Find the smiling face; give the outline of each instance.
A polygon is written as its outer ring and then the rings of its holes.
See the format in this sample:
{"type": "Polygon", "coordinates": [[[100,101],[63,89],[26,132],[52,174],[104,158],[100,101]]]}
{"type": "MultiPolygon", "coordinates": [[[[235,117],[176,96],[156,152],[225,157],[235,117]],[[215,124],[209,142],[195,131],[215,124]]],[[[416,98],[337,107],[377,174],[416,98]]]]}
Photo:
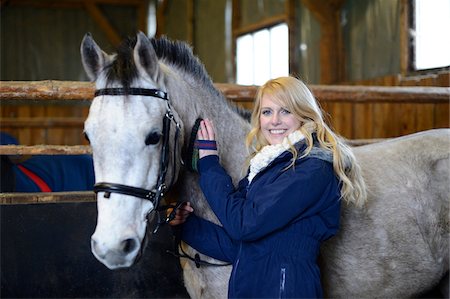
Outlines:
{"type": "Polygon", "coordinates": [[[277,101],[274,101],[270,95],[264,95],[261,100],[261,112],[259,117],[261,130],[262,134],[270,145],[278,144],[282,143],[283,139],[291,133],[300,128],[301,123],[293,114],[284,107],[280,105],[277,101]]]}

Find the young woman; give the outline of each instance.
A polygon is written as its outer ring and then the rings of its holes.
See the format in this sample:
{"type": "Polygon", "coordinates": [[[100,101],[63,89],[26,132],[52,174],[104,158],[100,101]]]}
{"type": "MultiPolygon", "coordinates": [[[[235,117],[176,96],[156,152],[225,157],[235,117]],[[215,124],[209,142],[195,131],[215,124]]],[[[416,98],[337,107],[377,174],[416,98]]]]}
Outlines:
{"type": "Polygon", "coordinates": [[[209,120],[202,121],[198,136],[200,185],[208,202],[224,227],[218,226],[195,215],[190,203],[179,209],[172,225],[182,224],[182,239],[195,249],[207,255],[234,264],[229,283],[228,296],[232,298],[252,297],[257,298],[269,297],[314,298],[323,296],[317,259],[321,243],[336,234],[339,224],[341,200],[361,206],[366,198],[365,187],[359,168],[350,148],[325,123],[320,109],[313,95],[301,81],[292,77],[281,77],[267,82],[258,90],[252,115],[252,129],[248,135],[246,143],[253,153],[249,158],[249,170],[247,175],[235,189],[231,179],[219,163],[217,154],[213,124],[209,120]]]}

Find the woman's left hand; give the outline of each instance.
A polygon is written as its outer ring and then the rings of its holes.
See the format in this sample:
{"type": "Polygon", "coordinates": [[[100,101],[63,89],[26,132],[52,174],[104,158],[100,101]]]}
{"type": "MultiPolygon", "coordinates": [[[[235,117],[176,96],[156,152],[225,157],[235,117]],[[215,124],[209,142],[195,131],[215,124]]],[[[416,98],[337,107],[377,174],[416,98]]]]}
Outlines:
{"type": "MultiPolygon", "coordinates": [[[[215,134],[214,127],[212,123],[209,119],[205,119],[200,122],[200,127],[197,134],[197,139],[200,140],[215,141],[215,134]]],[[[217,149],[213,150],[209,150],[199,149],[199,159],[209,155],[218,155],[218,153],[217,149]]]]}
{"type": "MultiPolygon", "coordinates": [[[[194,211],[192,207],[190,202],[186,202],[181,205],[176,211],[175,217],[168,223],[172,226],[176,226],[184,223],[191,213],[194,211]]],[[[167,210],[167,216],[170,215],[173,210],[173,208],[167,210]]]]}

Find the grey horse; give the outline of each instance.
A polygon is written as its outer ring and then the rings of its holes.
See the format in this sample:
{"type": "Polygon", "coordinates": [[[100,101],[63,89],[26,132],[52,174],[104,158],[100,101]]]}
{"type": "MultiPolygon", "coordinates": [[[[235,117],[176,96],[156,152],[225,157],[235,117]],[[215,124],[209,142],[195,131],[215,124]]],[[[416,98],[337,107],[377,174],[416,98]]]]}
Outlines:
{"type": "MultiPolygon", "coordinates": [[[[179,199],[191,201],[198,215],[217,223],[217,219],[210,209],[198,185],[198,175],[182,167],[181,152],[187,152],[183,160],[190,160],[189,136],[197,118],[210,118],[216,126],[220,160],[236,184],[245,172],[243,165],[248,154],[243,141],[250,128],[249,124],[214,86],[203,66],[187,44],[166,39],[150,39],[140,32],[135,39],[128,39],[114,55],[106,55],[89,35],[85,35],[81,47],[82,61],[88,75],[96,84],[97,91],[114,89],[115,92],[99,92],[93,100],[85,126],[93,151],[96,182],[110,182],[97,190],[98,214],[97,226],[92,238],[92,253],[110,269],[131,266],[142,251],[148,214],[157,208],[158,201],[142,199],[132,193],[118,192],[104,186],[130,186],[135,189],[148,190],[152,198],[159,197],[164,186],[171,186],[179,199]],[[162,157],[166,148],[170,148],[167,171],[161,176],[162,157]],[[167,131],[163,125],[166,114],[170,114],[171,132],[167,131]],[[168,136],[167,142],[162,141],[164,135],[168,136]]],[[[353,148],[361,167],[368,187],[369,200],[364,208],[342,205],[341,229],[338,235],[323,244],[320,258],[325,294],[330,297],[408,297],[417,296],[439,284],[442,279],[448,297],[450,169],[450,129],[439,129],[414,134],[375,144],[353,148]]],[[[230,267],[196,267],[193,261],[182,259],[185,286],[192,298],[226,298],[230,267]]],[[[193,257],[197,252],[184,244],[185,251],[193,257]]],[[[220,262],[199,254],[204,261],[220,262]]]]}

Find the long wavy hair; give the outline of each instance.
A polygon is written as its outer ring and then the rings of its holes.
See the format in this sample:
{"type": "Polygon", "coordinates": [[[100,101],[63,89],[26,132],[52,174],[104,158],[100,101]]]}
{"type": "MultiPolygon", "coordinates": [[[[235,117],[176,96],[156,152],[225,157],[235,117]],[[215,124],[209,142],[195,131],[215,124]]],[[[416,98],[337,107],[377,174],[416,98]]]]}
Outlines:
{"type": "MultiPolygon", "coordinates": [[[[306,85],[301,81],[293,77],[281,77],[268,81],[258,89],[251,118],[251,122],[252,128],[246,139],[246,144],[251,154],[248,161],[255,155],[265,146],[269,144],[262,133],[260,124],[261,104],[263,96],[268,96],[279,105],[283,107],[295,116],[299,120],[301,125],[299,131],[305,136],[307,147],[301,157],[308,155],[312,148],[314,143],[313,138],[313,133],[316,133],[317,139],[321,148],[331,151],[333,155],[333,167],[336,174],[339,178],[341,182],[341,197],[345,202],[354,204],[357,206],[363,206],[366,201],[367,197],[366,185],[362,176],[360,167],[355,157],[351,148],[345,143],[344,139],[334,132],[324,121],[322,111],[313,95],[306,85]]],[[[298,154],[294,146],[291,146],[290,150],[293,155],[291,166],[295,164],[298,154]]]]}

